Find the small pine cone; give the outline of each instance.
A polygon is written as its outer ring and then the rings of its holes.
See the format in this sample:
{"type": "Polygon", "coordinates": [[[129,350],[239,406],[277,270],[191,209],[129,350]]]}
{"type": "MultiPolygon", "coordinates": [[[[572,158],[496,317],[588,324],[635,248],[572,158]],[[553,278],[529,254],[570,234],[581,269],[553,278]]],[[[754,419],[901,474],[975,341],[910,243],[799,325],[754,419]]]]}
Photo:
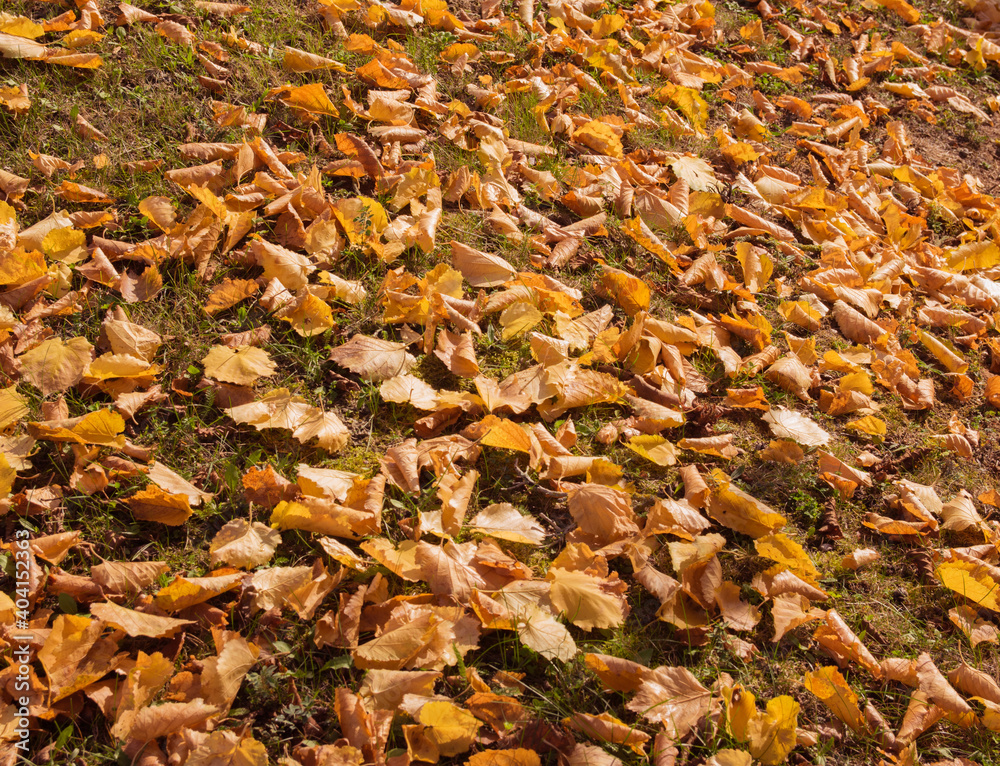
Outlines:
{"type": "Polygon", "coordinates": [[[911,564],[916,570],[921,581],[928,582],[935,580],[935,570],[932,552],[928,549],[924,548],[919,548],[908,551],[908,558],[911,564]]]}
{"type": "Polygon", "coordinates": [[[833,502],[827,504],[823,511],[821,512],[817,529],[817,536],[828,542],[844,538],[843,530],[840,525],[833,502]]]}

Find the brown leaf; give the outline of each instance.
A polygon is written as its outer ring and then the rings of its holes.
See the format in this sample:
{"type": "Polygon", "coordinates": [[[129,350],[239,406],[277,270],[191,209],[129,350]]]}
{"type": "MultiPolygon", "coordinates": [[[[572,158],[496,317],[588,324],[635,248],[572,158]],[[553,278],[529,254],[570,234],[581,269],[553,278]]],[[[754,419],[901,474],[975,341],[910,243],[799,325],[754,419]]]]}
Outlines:
{"type": "Polygon", "coordinates": [[[131,637],[144,636],[152,638],[169,638],[186,625],[195,624],[191,621],[158,616],[125,608],[111,602],[96,604],[90,604],[90,611],[92,615],[124,631],[131,637]]]}

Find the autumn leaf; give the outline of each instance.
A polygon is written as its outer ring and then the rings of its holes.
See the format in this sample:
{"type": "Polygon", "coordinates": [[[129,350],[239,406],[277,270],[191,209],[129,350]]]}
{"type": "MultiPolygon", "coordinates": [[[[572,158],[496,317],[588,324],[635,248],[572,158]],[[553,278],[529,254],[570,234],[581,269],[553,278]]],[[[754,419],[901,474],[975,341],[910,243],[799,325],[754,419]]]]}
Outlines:
{"type": "Polygon", "coordinates": [[[532,517],[523,515],[512,505],[508,503],[497,503],[486,507],[470,520],[469,527],[474,531],[504,540],[532,545],[541,545],[545,537],[545,529],[532,517]]]}
{"type": "Polygon", "coordinates": [[[439,753],[446,757],[454,756],[466,751],[471,745],[480,725],[477,719],[466,711],[449,702],[432,701],[422,706],[418,719],[424,730],[423,734],[435,744],[439,753]]]}
{"type": "Polygon", "coordinates": [[[25,379],[40,389],[45,397],[54,392],[65,392],[82,380],[84,372],[93,358],[93,348],[86,338],[77,337],[66,341],[54,338],[45,341],[21,357],[22,368],[25,379]]]}
{"type": "Polygon", "coordinates": [[[251,569],[267,563],[273,556],[277,547],[281,542],[280,533],[258,522],[249,522],[243,519],[233,519],[223,526],[213,539],[209,547],[212,566],[216,566],[221,562],[237,567],[251,569]]]}
{"type": "Polygon", "coordinates": [[[570,622],[587,631],[597,628],[609,628],[618,626],[623,622],[628,612],[628,608],[621,596],[609,588],[607,583],[590,574],[558,568],[551,568],[547,574],[547,578],[552,581],[551,598],[553,604],[570,622]]]}
{"type": "Polygon", "coordinates": [[[634,696],[626,707],[650,721],[663,724],[673,738],[682,737],[698,725],[704,716],[708,714],[712,694],[684,667],[659,667],[645,674],[634,696]]]}
{"type": "Polygon", "coordinates": [[[796,730],[800,706],[793,698],[783,695],[769,701],[764,715],[756,715],[747,725],[746,733],[750,754],[766,766],[773,766],[785,762],[790,752],[796,745],[796,730]]]}
{"type": "Polygon", "coordinates": [[[206,376],[237,385],[253,385],[259,378],[272,376],[277,372],[277,368],[266,351],[252,346],[245,346],[234,349],[226,346],[213,346],[202,361],[206,376]]]}
{"type": "Polygon", "coordinates": [[[206,302],[204,309],[207,314],[212,315],[233,307],[244,300],[252,297],[260,290],[256,282],[249,280],[235,280],[227,278],[214,289],[206,302]]]}
{"type": "Polygon", "coordinates": [[[24,396],[17,392],[15,385],[8,388],[0,389],[0,429],[5,429],[22,418],[22,417],[30,412],[27,402],[24,396]]]}
{"type": "Polygon", "coordinates": [[[1000,584],[995,580],[986,567],[967,561],[946,561],[935,569],[935,574],[944,586],[964,597],[995,612],[1000,612],[1000,584]]]}
{"type": "Polygon", "coordinates": [[[827,445],[830,440],[830,435],[813,421],[799,412],[781,407],[772,407],[762,418],[770,427],[773,434],[780,438],[790,439],[808,447],[818,447],[827,445]]]}
{"type": "Polygon", "coordinates": [[[137,519],[162,523],[171,526],[178,526],[184,523],[191,515],[192,511],[188,498],[184,495],[167,493],[155,486],[151,486],[146,489],[138,492],[126,499],[133,514],[137,519]]]}
{"type": "Polygon", "coordinates": [[[848,686],[846,681],[836,667],[828,666],[806,673],[804,684],[806,689],[818,697],[836,716],[858,734],[866,728],[865,723],[858,705],[858,698],[855,692],[848,686]]]}
{"type": "Polygon", "coordinates": [[[91,614],[125,632],[132,637],[143,636],[151,638],[169,638],[186,625],[195,624],[191,621],[158,616],[125,608],[111,602],[97,604],[91,604],[90,609],[91,614]]]}
{"type": "Polygon", "coordinates": [[[359,375],[365,380],[380,381],[406,373],[416,363],[416,359],[406,351],[406,345],[362,335],[355,335],[346,343],[333,349],[330,355],[331,360],[359,375]]]}

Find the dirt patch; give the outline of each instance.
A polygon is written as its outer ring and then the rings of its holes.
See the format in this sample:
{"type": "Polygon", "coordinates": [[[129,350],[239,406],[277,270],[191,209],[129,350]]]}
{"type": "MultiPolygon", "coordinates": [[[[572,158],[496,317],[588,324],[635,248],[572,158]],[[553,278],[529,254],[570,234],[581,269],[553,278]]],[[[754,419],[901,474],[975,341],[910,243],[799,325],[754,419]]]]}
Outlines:
{"type": "Polygon", "coordinates": [[[942,114],[938,124],[931,124],[916,117],[906,117],[902,120],[907,128],[914,148],[929,165],[955,168],[964,173],[972,173],[979,178],[986,193],[993,193],[1000,185],[1000,124],[980,123],[971,117],[942,114]]]}

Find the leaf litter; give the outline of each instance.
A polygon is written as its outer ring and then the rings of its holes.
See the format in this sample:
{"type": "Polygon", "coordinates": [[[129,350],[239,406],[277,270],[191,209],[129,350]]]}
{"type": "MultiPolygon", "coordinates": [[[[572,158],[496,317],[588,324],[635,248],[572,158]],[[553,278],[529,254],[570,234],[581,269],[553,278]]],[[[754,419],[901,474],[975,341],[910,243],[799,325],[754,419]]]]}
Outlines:
{"type": "MultiPolygon", "coordinates": [[[[61,126],[79,141],[64,157],[32,151],[0,170],[1,492],[6,528],[32,531],[28,611],[0,599],[3,645],[30,634],[29,724],[46,759],[59,761],[79,726],[130,761],[153,764],[403,764],[458,759],[471,764],[684,764],[808,763],[834,747],[851,763],[969,764],[989,753],[959,749],[967,733],[1000,731],[997,652],[1000,581],[995,436],[985,424],[1000,404],[995,190],[971,168],[939,163],[920,138],[958,116],[990,132],[1000,101],[974,84],[1000,63],[995,2],[966,2],[968,16],[947,21],[903,0],[859,4],[762,1],[750,10],[697,0],[624,6],[586,2],[448,4],[442,0],[319,0],[295,12],[324,35],[317,51],[248,37],[250,5],[197,1],[163,12],[122,3],[77,0],[74,7],[20,3],[0,14],[0,115],[9,133],[47,105],[24,73],[64,65],[96,79],[149,28],[196,81],[205,125],[168,156],[127,156],[99,103],[86,103],[61,126]],[[873,570],[886,582],[905,553],[937,600],[933,639],[901,649],[844,597],[873,570]],[[226,476],[162,453],[155,426],[196,403],[213,419],[187,436],[228,442],[226,476]],[[192,340],[169,334],[166,314],[208,318],[213,335],[185,369],[172,352],[192,340]],[[332,678],[305,706],[285,639],[299,631],[296,647],[332,678]],[[274,722],[246,707],[277,676],[291,733],[277,750],[274,722]],[[912,470],[921,452],[981,467],[967,487],[912,470]],[[261,61],[296,83],[261,88],[241,104],[234,70],[261,61]],[[102,186],[99,172],[111,163],[157,180],[142,200],[102,186]],[[568,671],[586,677],[592,695],[569,711],[539,688],[568,671]],[[283,368],[319,349],[325,384],[308,389],[283,368]],[[170,546],[141,545],[168,527],[195,531],[183,544],[198,551],[187,566],[170,546]],[[90,534],[84,515],[112,515],[113,538],[90,534]],[[774,691],[758,707],[759,667],[771,665],[774,691]],[[817,525],[802,516],[817,496],[827,503],[817,525]],[[498,346],[517,363],[496,365],[498,346]]],[[[0,697],[0,763],[15,762],[15,698],[8,683],[0,697]]]]}

